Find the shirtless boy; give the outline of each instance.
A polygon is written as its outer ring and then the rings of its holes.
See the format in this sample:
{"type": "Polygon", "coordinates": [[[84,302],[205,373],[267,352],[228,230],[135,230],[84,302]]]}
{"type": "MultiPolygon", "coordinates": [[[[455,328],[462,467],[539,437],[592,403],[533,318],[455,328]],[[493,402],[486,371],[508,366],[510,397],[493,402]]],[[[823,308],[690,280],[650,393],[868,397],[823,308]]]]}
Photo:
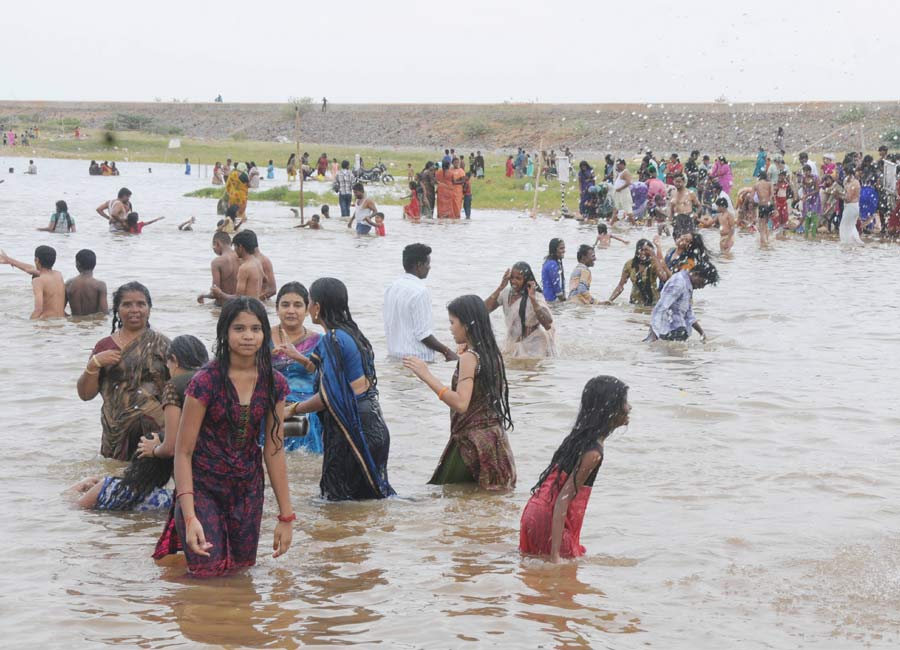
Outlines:
{"type": "Polygon", "coordinates": [[[734,243],[735,216],[728,206],[728,202],[723,198],[716,199],[716,202],[718,223],[720,228],[720,253],[729,253],[734,243]]]}
{"type": "Polygon", "coordinates": [[[247,296],[259,299],[263,293],[264,273],[260,260],[255,254],[258,248],[258,242],[255,234],[251,229],[236,234],[232,242],[233,248],[240,262],[236,278],[236,285],[234,294],[227,293],[214,283],[210,292],[217,302],[221,301],[223,303],[238,296],[247,296]]]}
{"type": "Polygon", "coordinates": [[[694,231],[694,214],[700,209],[700,201],[695,193],[686,188],[686,180],[683,173],[679,173],[674,176],[673,181],[676,189],[669,203],[669,215],[673,223],[673,233],[677,239],[678,234],[694,231]]]}
{"type": "MultiPolygon", "coordinates": [[[[253,255],[259,260],[264,275],[263,278],[263,287],[260,296],[260,300],[265,300],[277,294],[277,287],[272,263],[269,258],[265,255],[257,248],[253,255]]],[[[252,233],[254,231],[245,231],[252,233]]],[[[254,238],[255,241],[255,233],[254,238]]]]}
{"type": "Polygon", "coordinates": [[[761,171],[757,182],[753,187],[756,197],[756,201],[758,205],[758,226],[760,237],[760,245],[768,245],[768,222],[774,211],[774,192],[772,184],[768,179],[767,171],[761,171]]]}
{"type": "Polygon", "coordinates": [[[32,276],[32,282],[34,297],[34,309],[29,318],[38,319],[61,318],[65,316],[65,286],[62,275],[52,269],[56,259],[56,251],[51,247],[43,245],[35,249],[34,266],[13,259],[0,249],[0,264],[8,264],[32,276]]]}
{"type": "MultiPolygon", "coordinates": [[[[224,232],[215,232],[212,241],[212,248],[217,256],[211,262],[212,286],[219,287],[224,294],[232,295],[236,293],[238,269],[240,265],[240,261],[231,246],[232,241],[230,235],[224,232]]],[[[225,302],[211,293],[198,296],[197,300],[201,305],[206,298],[215,299],[215,304],[221,306],[225,302]]]]}
{"type": "Polygon", "coordinates": [[[106,315],[108,311],[107,288],[105,283],[93,277],[93,272],[96,265],[96,255],[92,250],[82,249],[76,254],[75,263],[79,275],[67,281],[65,285],[66,300],[69,305],[72,316],[106,315]]]}

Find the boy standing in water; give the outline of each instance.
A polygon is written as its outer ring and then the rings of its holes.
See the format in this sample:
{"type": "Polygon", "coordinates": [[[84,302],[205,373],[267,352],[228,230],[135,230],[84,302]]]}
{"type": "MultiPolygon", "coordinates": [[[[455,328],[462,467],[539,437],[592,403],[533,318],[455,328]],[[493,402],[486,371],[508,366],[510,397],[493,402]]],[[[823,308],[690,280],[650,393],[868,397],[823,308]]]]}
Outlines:
{"type": "Polygon", "coordinates": [[[768,245],[768,222],[774,212],[774,193],[772,184],[768,179],[768,173],[765,171],[761,171],[757,182],[753,187],[758,205],[758,226],[760,237],[760,245],[768,245]]]}
{"type": "MultiPolygon", "coordinates": [[[[215,232],[212,241],[212,247],[217,257],[211,262],[212,286],[218,287],[226,294],[235,294],[237,285],[237,275],[240,262],[231,245],[231,238],[226,232],[215,232]]],[[[197,301],[202,305],[206,298],[215,299],[216,306],[221,306],[225,302],[210,293],[198,296],[197,301]]]]}
{"type": "Polygon", "coordinates": [[[734,242],[735,216],[729,208],[728,203],[723,197],[716,200],[718,222],[720,229],[720,253],[726,253],[730,252],[734,242]]]}
{"type": "Polygon", "coordinates": [[[107,288],[105,283],[93,277],[93,272],[96,265],[96,255],[92,250],[82,249],[76,254],[75,263],[79,275],[65,282],[65,290],[66,300],[69,305],[72,316],[106,315],[108,311],[107,288]]]}
{"type": "Polygon", "coordinates": [[[32,282],[34,297],[34,309],[29,318],[38,319],[61,318],[65,316],[65,285],[61,274],[52,268],[56,259],[56,251],[51,247],[43,245],[35,249],[33,266],[10,258],[4,251],[0,250],[0,264],[8,264],[32,276],[32,282]]]}
{"type": "Polygon", "coordinates": [[[263,293],[264,280],[265,276],[260,260],[256,255],[258,244],[255,233],[250,229],[239,233],[234,237],[232,244],[235,252],[240,261],[240,265],[237,272],[235,294],[229,294],[225,292],[217,285],[213,285],[210,292],[215,299],[223,303],[238,296],[247,296],[258,299],[263,293]]]}

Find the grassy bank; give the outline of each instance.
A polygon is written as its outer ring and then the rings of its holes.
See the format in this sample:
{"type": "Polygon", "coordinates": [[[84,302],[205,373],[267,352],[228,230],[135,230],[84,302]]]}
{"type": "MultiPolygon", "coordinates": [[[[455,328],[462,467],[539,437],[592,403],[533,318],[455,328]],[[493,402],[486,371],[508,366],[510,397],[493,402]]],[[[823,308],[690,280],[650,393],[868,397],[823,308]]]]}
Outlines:
{"type": "MultiPolygon", "coordinates": [[[[499,170],[491,171],[490,166],[486,178],[472,182],[473,200],[473,209],[499,209],[519,211],[531,210],[534,200],[533,179],[506,178],[499,170]],[[525,189],[530,184],[532,189],[525,189]]],[[[273,201],[294,206],[299,205],[299,190],[283,185],[269,189],[251,193],[250,201],[273,201]]],[[[553,214],[559,211],[561,204],[560,184],[556,181],[542,183],[538,195],[538,211],[543,214],[553,214]]],[[[397,181],[389,192],[377,196],[375,203],[385,205],[401,205],[409,202],[401,198],[409,194],[406,190],[406,175],[397,181]]],[[[732,161],[735,183],[732,193],[735,197],[738,189],[751,183],[751,176],[755,160],[732,161]]],[[[316,207],[325,204],[333,205],[337,203],[337,196],[331,191],[317,192],[304,189],[304,206],[316,207]]],[[[188,197],[219,199],[224,191],[222,186],[211,186],[188,193],[188,197]]],[[[577,183],[571,183],[566,186],[566,204],[570,211],[577,211],[579,199],[577,183]]],[[[588,161],[597,168],[603,161],[588,161]]]]}
{"type": "MultiPolygon", "coordinates": [[[[280,169],[296,149],[295,144],[241,140],[216,141],[180,138],[181,148],[168,149],[170,136],[128,131],[105,134],[93,132],[78,141],[71,137],[52,136],[45,133],[27,147],[4,148],[3,155],[11,156],[177,163],[187,157],[195,168],[228,159],[246,161],[253,160],[263,168],[271,158],[280,169]]],[[[406,164],[411,164],[414,170],[421,170],[426,162],[437,157],[438,151],[420,149],[355,147],[301,143],[301,152],[309,152],[313,160],[324,151],[331,158],[352,160],[358,152],[368,167],[380,160],[386,164],[397,180],[392,191],[378,200],[381,204],[396,205],[404,203],[401,197],[406,195],[406,164]]],[[[478,209],[504,209],[520,211],[530,209],[534,198],[532,179],[505,178],[506,155],[486,152],[486,178],[473,182],[473,208],[478,209]]],[[[544,214],[559,211],[561,200],[559,182],[543,183],[538,194],[538,210],[544,214]]],[[[251,201],[274,201],[297,206],[300,192],[281,186],[251,194],[251,201]]],[[[732,160],[736,188],[748,183],[755,159],[741,158],[732,160]]],[[[305,205],[336,204],[336,195],[329,191],[318,193],[305,190],[305,205]]],[[[221,187],[208,187],[191,193],[187,196],[219,199],[223,191],[221,187]]],[[[577,209],[578,195],[576,184],[570,183],[566,189],[566,201],[570,209],[577,209]]],[[[597,169],[602,169],[602,158],[587,159],[597,169]]]]}

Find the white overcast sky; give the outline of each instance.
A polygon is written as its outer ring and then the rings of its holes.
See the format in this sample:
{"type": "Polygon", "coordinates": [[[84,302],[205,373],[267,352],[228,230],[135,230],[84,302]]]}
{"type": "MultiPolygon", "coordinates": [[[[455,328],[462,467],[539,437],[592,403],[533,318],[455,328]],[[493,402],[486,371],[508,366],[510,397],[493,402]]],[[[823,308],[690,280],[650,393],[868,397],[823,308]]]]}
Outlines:
{"type": "Polygon", "coordinates": [[[68,0],[43,0],[34,4],[18,0],[3,3],[0,99],[153,101],[155,97],[210,101],[219,93],[229,102],[280,102],[303,96],[355,103],[434,102],[475,103],[511,101],[569,102],[710,101],[722,95],[734,101],[898,100],[896,40],[890,35],[900,22],[900,3],[895,0],[769,0],[627,1],[591,0],[490,0],[443,2],[417,0],[295,0],[218,0],[83,2],[68,0]]]}

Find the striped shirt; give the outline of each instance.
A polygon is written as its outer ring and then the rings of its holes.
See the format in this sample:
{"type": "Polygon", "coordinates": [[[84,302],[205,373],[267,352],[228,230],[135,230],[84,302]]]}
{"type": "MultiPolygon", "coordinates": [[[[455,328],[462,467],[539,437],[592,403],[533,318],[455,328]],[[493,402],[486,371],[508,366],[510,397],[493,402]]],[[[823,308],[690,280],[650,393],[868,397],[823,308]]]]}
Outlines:
{"type": "Polygon", "coordinates": [[[430,291],[423,280],[412,274],[406,273],[389,285],[385,292],[383,317],[389,357],[398,358],[405,356],[413,356],[429,362],[434,361],[434,351],[423,344],[422,340],[433,334],[433,317],[430,291]]]}

